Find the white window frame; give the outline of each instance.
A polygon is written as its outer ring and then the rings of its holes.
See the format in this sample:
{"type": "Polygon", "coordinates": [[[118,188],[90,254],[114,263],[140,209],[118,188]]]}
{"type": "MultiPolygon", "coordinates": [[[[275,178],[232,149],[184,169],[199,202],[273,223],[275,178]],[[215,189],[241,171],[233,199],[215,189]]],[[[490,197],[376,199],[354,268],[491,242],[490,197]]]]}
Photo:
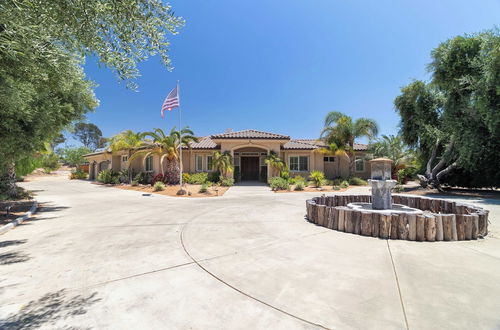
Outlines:
{"type": "Polygon", "coordinates": [[[360,156],[355,156],[355,162],[354,166],[355,168],[355,172],[358,173],[365,172],[365,162],[364,157],[360,156]],[[362,166],[362,170],[358,170],[357,165],[359,160],[360,161],[361,161],[362,166]]]}
{"type": "Polygon", "coordinates": [[[198,172],[203,172],[203,162],[204,164],[203,157],[204,159],[203,155],[198,154],[196,155],[195,156],[195,171],[198,172]],[[198,164],[198,159],[201,159],[201,168],[198,167],[199,163],[198,164]]]}
{"type": "Polygon", "coordinates": [[[206,162],[207,172],[211,172],[215,171],[211,168],[210,164],[211,165],[209,161],[209,157],[210,158],[212,159],[211,163],[212,161],[213,163],[213,155],[207,155],[206,158],[206,162]]]}
{"type": "Polygon", "coordinates": [[[121,160],[124,164],[125,163],[128,161],[128,155],[123,155],[121,156],[121,160]]]}
{"type": "Polygon", "coordinates": [[[309,165],[310,159],[311,158],[307,155],[290,155],[288,159],[288,163],[289,169],[291,172],[309,172],[310,164],[309,165]],[[301,170],[300,167],[300,159],[301,157],[305,157],[307,160],[307,167],[305,170],[301,170]],[[291,159],[293,158],[297,158],[297,170],[292,169],[292,163],[291,159]]]}
{"type": "Polygon", "coordinates": [[[145,172],[153,172],[154,168],[153,159],[154,161],[153,155],[150,155],[146,157],[145,162],[145,172]],[[149,163],[150,166],[148,166],[148,161],[149,163]],[[147,168],[150,167],[150,169],[147,168]]]}

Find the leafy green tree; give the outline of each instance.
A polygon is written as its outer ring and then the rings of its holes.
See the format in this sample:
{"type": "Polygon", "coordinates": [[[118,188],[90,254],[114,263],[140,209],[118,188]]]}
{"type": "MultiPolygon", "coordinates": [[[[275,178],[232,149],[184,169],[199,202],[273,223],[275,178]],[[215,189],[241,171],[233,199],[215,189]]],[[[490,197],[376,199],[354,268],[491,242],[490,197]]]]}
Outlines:
{"type": "Polygon", "coordinates": [[[500,161],[500,101],[500,37],[498,29],[482,33],[456,37],[442,43],[432,51],[432,63],[428,66],[433,78],[430,83],[415,81],[401,89],[401,94],[395,99],[395,107],[401,118],[401,131],[404,141],[410,145],[418,148],[426,164],[425,175],[420,177],[424,186],[428,184],[441,190],[441,182],[447,182],[461,186],[484,187],[500,187],[500,172],[498,168],[500,161]]]}
{"type": "Polygon", "coordinates": [[[367,137],[371,140],[378,134],[378,125],[374,120],[366,118],[360,118],[354,121],[351,117],[340,112],[332,111],[327,114],[325,118],[324,127],[320,134],[320,137],[328,146],[321,151],[330,154],[344,154],[348,156],[350,173],[353,173],[355,160],[354,145],[356,138],[367,137]]]}
{"type": "Polygon", "coordinates": [[[75,124],[74,128],[73,137],[79,140],[83,145],[85,147],[89,149],[94,150],[98,148],[101,142],[102,137],[102,133],[100,129],[96,125],[92,123],[79,122],[75,124]]]}
{"type": "Polygon", "coordinates": [[[221,181],[226,178],[228,177],[228,175],[234,171],[233,158],[230,152],[226,151],[221,153],[220,151],[216,151],[213,155],[212,165],[212,169],[217,171],[220,173],[221,177],[221,181]]]}
{"type": "Polygon", "coordinates": [[[87,154],[92,152],[92,150],[86,147],[82,146],[83,147],[69,147],[63,148],[58,150],[59,155],[60,154],[63,161],[71,166],[76,166],[84,164],[86,161],[83,156],[87,154]]]}
{"type": "Polygon", "coordinates": [[[44,148],[44,143],[53,140],[60,131],[74,121],[82,120],[85,114],[99,105],[93,93],[94,84],[86,79],[81,68],[82,61],[87,56],[93,56],[116,73],[119,78],[126,81],[128,86],[134,88],[133,79],[138,76],[137,63],[159,53],[166,66],[170,68],[167,34],[177,34],[177,29],[183,24],[183,20],[173,14],[171,7],[158,0],[115,1],[111,0],[54,0],[49,2],[41,0],[5,0],[0,3],[0,190],[13,197],[17,195],[15,183],[15,162],[44,148]]]}

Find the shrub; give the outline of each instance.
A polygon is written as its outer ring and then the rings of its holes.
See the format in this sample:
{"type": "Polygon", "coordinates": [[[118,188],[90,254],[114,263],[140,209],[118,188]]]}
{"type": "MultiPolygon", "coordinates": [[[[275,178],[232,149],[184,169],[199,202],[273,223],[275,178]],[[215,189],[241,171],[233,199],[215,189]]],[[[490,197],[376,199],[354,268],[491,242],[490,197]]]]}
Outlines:
{"type": "Polygon", "coordinates": [[[82,180],[87,179],[88,174],[85,172],[81,170],[77,169],[77,170],[71,172],[69,178],[71,180],[75,179],[79,179],[82,180]]]}
{"type": "Polygon", "coordinates": [[[220,173],[217,171],[213,171],[208,173],[208,177],[207,178],[208,182],[216,183],[220,181],[220,173]]]}
{"type": "Polygon", "coordinates": [[[290,173],[289,173],[288,169],[285,169],[280,172],[280,177],[288,181],[290,177],[290,173]]]}
{"type": "Polygon", "coordinates": [[[234,185],[234,179],[232,178],[221,178],[220,183],[221,186],[225,186],[229,187],[234,185]]]}
{"type": "Polygon", "coordinates": [[[334,185],[333,188],[333,190],[340,190],[340,187],[338,185],[334,185]]]}
{"type": "Polygon", "coordinates": [[[68,147],[62,148],[57,150],[57,153],[60,154],[61,158],[62,158],[63,162],[71,166],[76,166],[84,164],[86,161],[83,157],[83,155],[87,154],[92,152],[92,150],[86,147],[82,146],[83,147],[68,147]]]}
{"type": "Polygon", "coordinates": [[[208,185],[209,184],[206,183],[202,184],[199,190],[199,193],[206,193],[208,190],[208,185]]]}
{"type": "Polygon", "coordinates": [[[280,190],[285,190],[289,189],[289,185],[288,180],[285,179],[281,177],[273,177],[269,178],[268,182],[270,186],[273,191],[280,190]]]}
{"type": "Polygon", "coordinates": [[[148,184],[151,182],[152,178],[151,179],[151,174],[144,172],[140,172],[135,176],[134,181],[136,181],[140,183],[141,184],[148,184]]]}
{"type": "Polygon", "coordinates": [[[398,184],[405,184],[409,179],[413,179],[416,175],[417,171],[417,168],[415,167],[407,167],[397,171],[397,178],[398,184]]]}
{"type": "Polygon", "coordinates": [[[193,184],[202,184],[207,182],[208,180],[208,173],[206,172],[198,172],[200,173],[196,173],[190,174],[190,177],[188,183],[193,184]]]}
{"type": "Polygon", "coordinates": [[[162,181],[158,181],[154,183],[153,188],[154,191],[163,191],[165,189],[165,185],[162,181]]]}
{"type": "Polygon", "coordinates": [[[325,180],[324,173],[318,170],[315,170],[310,173],[310,175],[311,179],[314,183],[316,187],[321,187],[321,186],[325,180]]]}
{"type": "Polygon", "coordinates": [[[107,169],[100,172],[97,177],[97,181],[98,181],[105,184],[109,184],[113,183],[113,174],[111,170],[109,169],[107,169]]]}
{"type": "Polygon", "coordinates": [[[299,175],[296,175],[296,176],[290,179],[289,180],[290,184],[298,184],[296,183],[302,182],[304,185],[305,187],[306,180],[305,178],[299,175]]]}
{"type": "Polygon", "coordinates": [[[351,177],[348,182],[351,185],[359,186],[363,185],[367,185],[368,184],[367,181],[364,180],[358,177],[351,177]]]}
{"type": "Polygon", "coordinates": [[[335,186],[341,186],[339,185],[343,182],[341,181],[345,181],[341,178],[337,178],[332,180],[332,185],[335,186]]]}
{"type": "Polygon", "coordinates": [[[49,173],[59,168],[59,158],[56,154],[52,153],[50,154],[45,154],[42,156],[41,165],[45,172],[49,173]]]}
{"type": "Polygon", "coordinates": [[[190,181],[190,174],[188,173],[184,173],[183,172],[182,177],[184,183],[189,183],[190,181]]]}
{"type": "Polygon", "coordinates": [[[139,182],[134,180],[131,182],[131,186],[138,186],[139,182]]]}
{"type": "Polygon", "coordinates": [[[153,186],[158,182],[163,182],[164,180],[164,175],[161,173],[160,173],[155,176],[154,177],[151,181],[151,185],[153,186]]]}
{"type": "Polygon", "coordinates": [[[298,191],[303,191],[305,187],[305,183],[306,182],[298,180],[300,181],[297,181],[295,185],[295,189],[293,190],[298,191]]]}
{"type": "Polygon", "coordinates": [[[130,179],[130,171],[128,169],[124,169],[119,172],[118,173],[119,182],[122,183],[128,183],[130,179]]]}
{"type": "Polygon", "coordinates": [[[403,192],[404,191],[404,187],[403,186],[398,184],[399,185],[396,185],[393,189],[394,192],[399,193],[403,192]]]}
{"type": "Polygon", "coordinates": [[[341,182],[339,186],[341,187],[339,188],[348,188],[349,186],[349,182],[346,180],[345,180],[341,182]]]}

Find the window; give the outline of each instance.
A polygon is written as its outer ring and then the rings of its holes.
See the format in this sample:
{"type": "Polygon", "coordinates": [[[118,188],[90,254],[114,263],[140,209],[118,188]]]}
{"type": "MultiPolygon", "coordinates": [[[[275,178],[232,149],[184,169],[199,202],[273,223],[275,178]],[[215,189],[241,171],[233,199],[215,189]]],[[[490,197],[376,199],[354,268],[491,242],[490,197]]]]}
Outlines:
{"type": "Polygon", "coordinates": [[[363,157],[355,157],[355,171],[358,172],[364,172],[365,170],[364,161],[363,157]]]}
{"type": "Polygon", "coordinates": [[[151,155],[147,157],[145,163],[145,171],[148,172],[152,172],[153,170],[153,156],[151,155]]]}
{"type": "Polygon", "coordinates": [[[196,163],[195,166],[196,171],[200,172],[203,171],[203,159],[202,155],[196,155],[195,159],[196,163]]]}
{"type": "Polygon", "coordinates": [[[123,161],[121,162],[125,162],[124,163],[128,161],[128,156],[124,155],[125,156],[122,156],[121,160],[123,161]]]}
{"type": "Polygon", "coordinates": [[[290,171],[293,171],[304,172],[308,171],[308,163],[309,157],[307,156],[290,156],[289,159],[289,165],[290,171]]]}
{"type": "Polygon", "coordinates": [[[324,162],[333,162],[335,161],[335,157],[329,156],[325,156],[324,158],[324,162]]]}
{"type": "Polygon", "coordinates": [[[212,171],[213,156],[207,156],[207,171],[212,171]]]}

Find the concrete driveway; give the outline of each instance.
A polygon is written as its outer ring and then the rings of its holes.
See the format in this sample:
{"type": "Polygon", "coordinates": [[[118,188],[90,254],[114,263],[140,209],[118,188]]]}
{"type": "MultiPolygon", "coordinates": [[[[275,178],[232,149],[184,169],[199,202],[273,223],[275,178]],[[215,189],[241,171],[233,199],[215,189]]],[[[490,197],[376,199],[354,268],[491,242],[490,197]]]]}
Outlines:
{"type": "Polygon", "coordinates": [[[315,226],[304,220],[305,200],[315,193],[272,193],[264,186],[231,188],[225,197],[192,199],[159,196],[144,196],[138,192],[98,186],[85,181],[69,181],[63,177],[49,177],[26,183],[27,188],[35,190],[43,207],[35,218],[0,237],[0,329],[62,328],[123,329],[296,329],[308,328],[367,329],[492,329],[500,327],[500,247],[499,232],[500,206],[498,200],[471,200],[491,210],[491,233],[487,239],[470,242],[427,242],[389,241],[338,232],[315,226]]]}

